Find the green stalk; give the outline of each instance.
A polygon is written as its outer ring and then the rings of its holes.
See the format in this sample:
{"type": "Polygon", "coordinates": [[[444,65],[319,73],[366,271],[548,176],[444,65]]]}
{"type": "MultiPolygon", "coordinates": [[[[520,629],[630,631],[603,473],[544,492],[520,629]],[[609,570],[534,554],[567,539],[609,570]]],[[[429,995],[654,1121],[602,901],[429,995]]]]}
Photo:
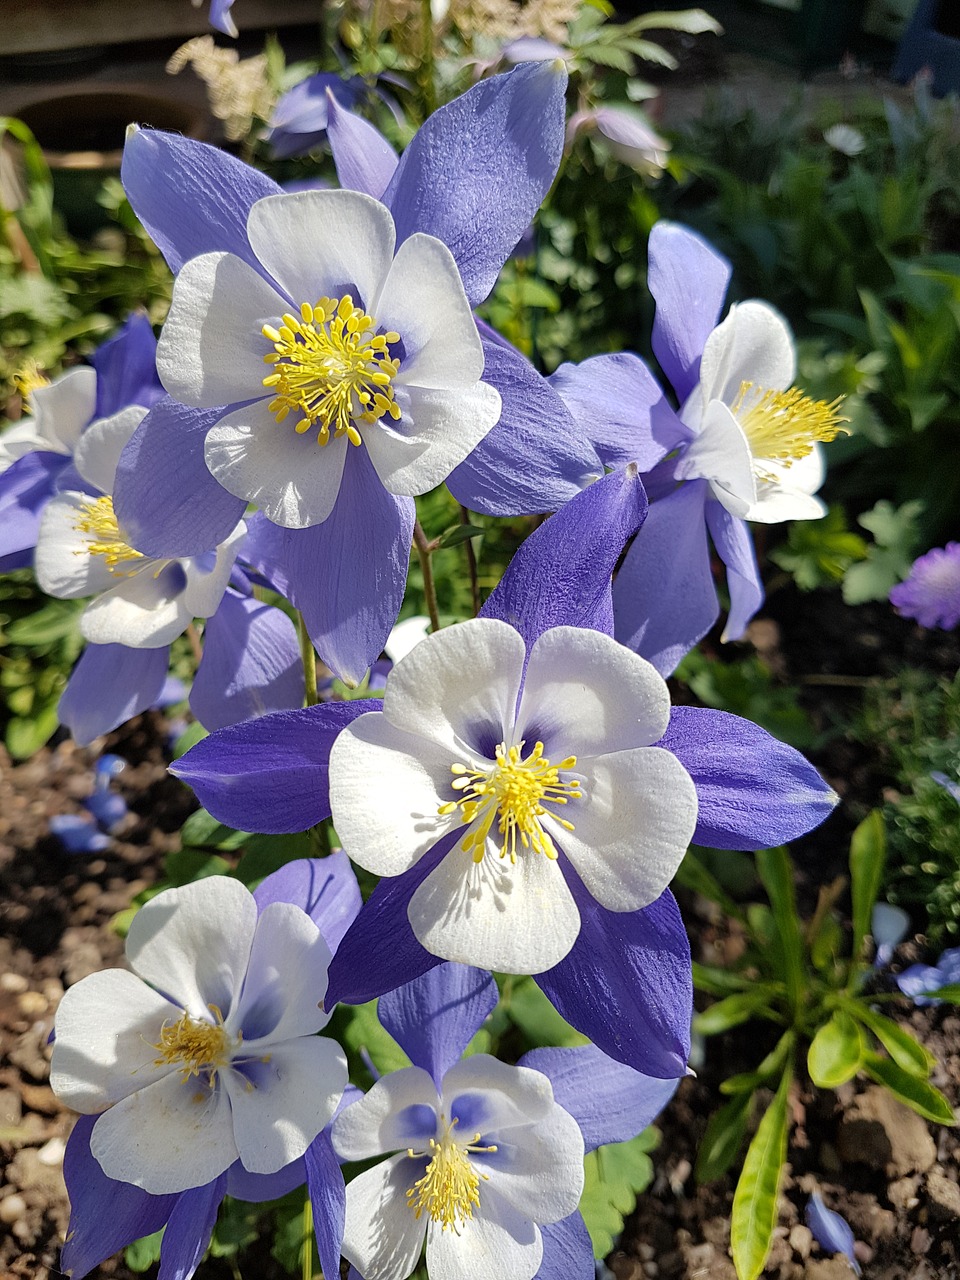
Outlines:
{"type": "Polygon", "coordinates": [[[305,701],[307,706],[316,705],[319,701],[317,687],[316,653],[312,641],[309,636],[302,614],[298,612],[297,616],[299,641],[304,671],[305,691],[305,701]]]}
{"type": "Polygon", "coordinates": [[[431,547],[418,519],[414,526],[414,543],[420,563],[423,579],[426,604],[431,624],[431,630],[436,633],[440,628],[437,599],[431,561],[431,547]]]}

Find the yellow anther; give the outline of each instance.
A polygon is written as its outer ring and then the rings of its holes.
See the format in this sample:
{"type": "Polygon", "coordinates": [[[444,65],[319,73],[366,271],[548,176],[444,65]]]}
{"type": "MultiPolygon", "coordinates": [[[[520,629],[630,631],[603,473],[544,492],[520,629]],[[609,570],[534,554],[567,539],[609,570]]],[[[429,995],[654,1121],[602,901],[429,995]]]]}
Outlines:
{"type": "Polygon", "coordinates": [[[43,374],[37,361],[32,358],[26,358],[20,365],[13,376],[14,386],[22,401],[24,412],[29,412],[31,408],[30,400],[32,395],[36,390],[50,385],[50,380],[43,374]]]}
{"type": "Polygon", "coordinates": [[[182,1082],[204,1073],[208,1073],[210,1087],[214,1085],[218,1069],[226,1065],[230,1060],[231,1041],[224,1027],[222,1013],[217,1006],[209,1005],[216,1022],[193,1018],[187,1011],[174,1025],[166,1024],[162,1027],[159,1041],[153,1045],[159,1055],[154,1061],[155,1066],[179,1063],[182,1082]]]}
{"type": "Polygon", "coordinates": [[[841,432],[847,433],[844,423],[848,421],[837,413],[843,399],[842,395],[830,403],[814,400],[793,386],[784,392],[766,389],[744,381],[731,408],[747,438],[754,458],[774,460],[787,467],[811,453],[815,442],[830,442],[841,432]]]}
{"type": "Polygon", "coordinates": [[[451,764],[452,790],[462,793],[458,800],[446,802],[437,809],[442,817],[461,809],[464,823],[471,827],[460,844],[464,851],[471,852],[475,863],[480,863],[484,857],[485,843],[496,819],[501,841],[501,856],[516,862],[518,847],[540,853],[554,861],[558,855],[552,839],[542,826],[542,816],[549,816],[566,830],[574,830],[573,824],[548,811],[544,805],[562,805],[582,797],[579,779],[561,779],[560,773],[575,768],[576,756],[569,756],[555,766],[543,755],[543,742],[537,742],[525,758],[522,753],[524,742],[508,747],[502,742],[496,749],[496,764],[488,771],[481,771],[460,763],[451,764]]]}
{"type": "Polygon", "coordinates": [[[144,558],[143,554],[130,546],[119,529],[111,497],[103,496],[82,504],[83,516],[77,521],[76,528],[78,532],[91,535],[93,540],[88,543],[86,549],[89,554],[102,556],[110,572],[118,576],[128,576],[136,570],[129,567],[144,558]]]}
{"type": "Polygon", "coordinates": [[[472,1219],[474,1208],[480,1205],[479,1189],[481,1180],[488,1181],[488,1175],[478,1173],[468,1157],[472,1154],[496,1153],[496,1145],[479,1147],[481,1135],[477,1133],[470,1142],[460,1143],[453,1134],[457,1121],[448,1122],[441,1116],[441,1138],[429,1140],[428,1150],[407,1149],[408,1158],[421,1158],[429,1154],[431,1158],[422,1177],[405,1194],[418,1222],[425,1210],[432,1220],[441,1224],[441,1230],[451,1229],[458,1234],[458,1225],[472,1219]]]}
{"type": "Polygon", "coordinates": [[[302,415],[294,428],[300,435],[316,427],[318,444],[323,445],[343,435],[356,447],[363,443],[356,422],[371,424],[388,414],[396,421],[402,413],[395,401],[392,380],[399,371],[400,361],[389,356],[388,345],[400,341],[398,333],[377,334],[375,319],[354,305],[351,294],[338,299],[322,298],[314,304],[301,303],[300,318],[285,313],[280,328],[264,324],[262,334],[275,348],[264,355],[264,362],[274,367],[262,384],[275,393],[269,407],[279,424],[295,409],[302,415]]]}

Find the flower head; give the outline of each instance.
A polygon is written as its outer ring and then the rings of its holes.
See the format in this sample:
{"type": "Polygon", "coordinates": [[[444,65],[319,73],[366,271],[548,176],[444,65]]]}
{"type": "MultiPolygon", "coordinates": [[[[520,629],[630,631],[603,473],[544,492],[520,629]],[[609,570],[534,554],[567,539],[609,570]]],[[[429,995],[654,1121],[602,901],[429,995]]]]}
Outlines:
{"type": "Polygon", "coordinates": [[[943,548],[935,548],[915,561],[906,580],[892,588],[889,599],[900,615],[914,619],[927,628],[938,627],[949,631],[960,624],[960,543],[950,542],[943,548]]]}
{"type": "Polygon", "coordinates": [[[160,1196],[207,1184],[239,1160],[248,1173],[270,1174],[299,1158],[331,1117],[347,1080],[344,1054],[334,1042],[315,1036],[329,1018],[322,1010],[330,951],[314,921],[298,906],[275,900],[258,911],[254,898],[237,880],[212,877],[159,895],[138,911],[127,937],[126,953],[133,972],[109,969],[82,980],[68,991],[58,1010],[51,1083],[61,1101],[84,1113],[102,1112],[93,1128],[89,1147],[107,1176],[160,1196]]]}
{"type": "Polygon", "coordinates": [[[356,76],[347,81],[334,73],[320,72],[301,81],[281,96],[272,113],[266,138],[275,157],[284,158],[305,154],[320,142],[327,133],[330,94],[345,108],[353,107],[367,90],[363,80],[356,76]]]}
{"type": "Polygon", "coordinates": [[[909,967],[896,977],[897,984],[902,993],[910,998],[918,1006],[936,1005],[942,1002],[938,998],[925,994],[934,992],[945,986],[960,984],[960,947],[945,950],[935,965],[916,964],[909,967]]]}

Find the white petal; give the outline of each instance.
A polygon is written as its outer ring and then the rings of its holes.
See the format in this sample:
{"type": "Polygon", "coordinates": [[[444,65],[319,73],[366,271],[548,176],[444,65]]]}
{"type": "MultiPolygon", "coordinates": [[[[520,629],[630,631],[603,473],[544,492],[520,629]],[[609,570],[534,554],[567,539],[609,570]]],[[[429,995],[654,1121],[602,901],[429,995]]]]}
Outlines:
{"type": "Polygon", "coordinates": [[[799,490],[771,485],[758,487],[758,501],[748,508],[743,518],[752,522],[771,524],[794,520],[820,519],[827,513],[827,506],[817,497],[799,490]]]}
{"type": "Polygon", "coordinates": [[[484,366],[483,351],[476,325],[452,253],[440,240],[422,233],[415,233],[400,246],[374,307],[380,328],[400,332],[406,354],[396,382],[438,389],[468,389],[480,379],[484,366]]]}
{"type": "Polygon", "coordinates": [[[316,924],[303,910],[288,902],[276,902],[268,905],[258,916],[241,996],[226,1023],[229,1033],[242,1032],[244,1049],[311,1035],[326,1025],[330,1017],[321,1008],[327,985],[327,974],[331,953],[316,924]]]}
{"type": "Polygon", "coordinates": [[[7,470],[14,462],[27,453],[39,450],[44,451],[63,452],[58,442],[56,446],[38,434],[34,420],[27,418],[1,431],[0,432],[0,474],[7,470]]]}
{"type": "Polygon", "coordinates": [[[267,400],[260,400],[226,415],[206,434],[205,459],[211,474],[232,494],[259,505],[270,520],[284,528],[304,528],[323,522],[331,513],[339,491],[348,442],[346,436],[332,439],[325,447],[318,446],[316,431],[297,435],[291,419],[280,425],[269,411],[267,400]]]}
{"type": "Polygon", "coordinates": [[[164,567],[163,562],[146,560],[142,569],[129,576],[112,578],[112,587],[92,601],[83,612],[80,624],[81,633],[90,643],[103,644],[119,643],[134,648],[160,648],[169,644],[186,630],[194,615],[186,606],[183,594],[183,574],[176,563],[164,567]]]}
{"type": "Polygon", "coordinates": [[[708,479],[714,493],[734,515],[742,516],[751,503],[756,501],[756,481],[753,456],[746,436],[730,409],[718,399],[707,402],[699,433],[687,447],[675,467],[677,479],[708,479]]]}
{"type": "Polygon", "coordinates": [[[84,367],[70,370],[53,381],[49,386],[39,388],[30,395],[37,434],[49,442],[45,447],[61,453],[71,453],[76,445],[82,430],[90,421],[95,411],[97,374],[93,368],[84,367]]]}
{"type": "Polygon", "coordinates": [[[429,618],[417,615],[405,619],[394,626],[383,649],[390,661],[396,664],[430,633],[431,622],[429,618]]]}
{"type": "MultiPolygon", "coordinates": [[[[765,389],[784,390],[794,381],[796,366],[794,345],[790,329],[779,313],[765,302],[750,300],[730,307],[727,317],[708,335],[701,358],[699,390],[704,404],[716,398],[731,406],[736,402],[742,382],[751,382],[765,389]]],[[[689,421],[684,410],[684,421],[689,421]]]]}
{"type": "MultiPolygon", "coordinates": [[[[538,1223],[558,1222],[577,1208],[583,1190],[584,1174],[584,1140],[576,1120],[556,1104],[547,1117],[523,1128],[512,1129],[495,1135],[496,1152],[479,1156],[473,1161],[477,1170],[483,1169],[489,1175],[489,1185],[520,1212],[538,1223]]],[[[481,1193],[481,1210],[484,1200],[485,1185],[481,1193]]]]}
{"type": "Polygon", "coordinates": [[[319,1036],[305,1036],[272,1046],[268,1055],[241,1071],[239,1065],[222,1073],[232,1106],[234,1136],[242,1164],[249,1172],[264,1174],[274,1173],[301,1156],[332,1117],[347,1082],[347,1063],[342,1049],[333,1041],[319,1036]]]}
{"type": "Polygon", "coordinates": [[[130,965],[141,977],[179,1003],[195,1017],[209,1016],[209,1007],[214,1004],[227,1019],[245,976],[257,919],[257,909],[252,894],[236,880],[220,875],[205,878],[183,887],[167,890],[147,902],[135,915],[127,937],[126,952],[130,965]]]}
{"type": "Polygon", "coordinates": [[[331,750],[329,768],[331,806],[335,828],[349,858],[378,875],[396,876],[411,868],[443,833],[463,823],[459,812],[442,818],[438,812],[440,806],[458,795],[451,789],[453,754],[428,740],[394,728],[382,713],[372,712],[359,717],[339,734],[331,750]]]}
{"type": "Polygon", "coordinates": [[[528,751],[538,739],[544,743],[546,757],[556,764],[569,754],[591,756],[654,743],[664,735],[670,716],[670,696],[665,682],[648,661],[606,635],[592,630],[564,626],[551,629],[541,635],[532,647],[517,722],[517,736],[524,739],[528,751]]]}
{"type": "Polygon", "coordinates": [[[64,492],[48,502],[42,514],[35,555],[35,571],[39,584],[46,593],[61,598],[79,598],[103,591],[117,582],[117,576],[112,574],[102,556],[90,554],[89,547],[96,539],[94,535],[79,531],[78,524],[87,514],[87,507],[94,500],[80,493],[64,492]]]}
{"type": "Polygon", "coordinates": [[[481,1204],[470,1221],[462,1225],[458,1234],[450,1230],[442,1231],[439,1225],[431,1223],[427,1235],[427,1263],[430,1280],[504,1280],[532,1280],[541,1265],[543,1249],[539,1228],[527,1217],[516,1209],[488,1183],[482,1183],[480,1191],[481,1204]]]}
{"type": "Polygon", "coordinates": [[[406,1199],[406,1192],[420,1174],[411,1177],[410,1160],[404,1155],[397,1155],[362,1173],[347,1185],[345,1226],[342,1253],[366,1280],[405,1280],[416,1268],[426,1230],[426,1218],[417,1220],[406,1199]]]}
{"type": "Polygon", "coordinates": [[[211,553],[200,557],[185,558],[180,562],[186,578],[184,593],[184,603],[191,617],[211,618],[219,606],[228,584],[241,543],[247,532],[246,522],[241,520],[226,540],[217,547],[211,567],[210,563],[211,553]]]}
{"type": "Polygon", "coordinates": [[[408,917],[413,931],[423,946],[434,955],[482,968],[517,974],[538,973],[554,966],[570,951],[580,931],[580,915],[557,862],[532,851],[521,852],[515,865],[497,855],[489,838],[484,858],[479,864],[458,843],[415,891],[408,906],[408,917]]]}
{"type": "Polygon", "coordinates": [[[203,408],[231,404],[264,396],[263,378],[270,372],[263,358],[273,347],[261,332],[265,323],[275,327],[289,305],[250,265],[230,253],[209,253],[185,262],[175,281],[171,306],[158,342],[157,367],[161,382],[172,397],[184,404],[203,408]]]}
{"type": "Polygon", "coordinates": [[[473,619],[432,634],[392,669],[386,684],[383,713],[395,727],[414,733],[451,749],[451,764],[462,755],[492,760],[495,748],[513,728],[525,649],[523,640],[515,629],[496,619],[473,619]]]}
{"type": "Polygon", "coordinates": [[[230,1103],[224,1089],[191,1077],[184,1082],[176,1070],[114,1105],[97,1120],[91,1135],[91,1151],[108,1177],[130,1183],[158,1196],[205,1185],[223,1173],[239,1156],[234,1140],[230,1103]]]}
{"type": "Polygon", "coordinates": [[[78,471],[85,481],[104,494],[112,495],[117,464],[121,453],[148,411],[145,407],[133,404],[106,418],[100,419],[90,425],[80,438],[74,452],[74,461],[78,471]]]}
{"type": "Polygon", "coordinates": [[[650,746],[578,761],[584,800],[567,806],[562,815],[575,824],[572,832],[564,830],[548,816],[542,820],[569,858],[592,896],[610,911],[634,911],[656,900],[672,879],[692,838],[697,816],[697,795],[691,777],[671,752],[650,746]]]}
{"type": "Polygon", "coordinates": [[[487,1054],[475,1054],[455,1064],[443,1077],[442,1106],[445,1116],[458,1118],[458,1124],[463,1131],[470,1129],[492,1137],[506,1130],[538,1123],[549,1116],[556,1105],[550,1080],[541,1072],[528,1068],[509,1065],[487,1054]]]}
{"type": "Polygon", "coordinates": [[[499,420],[501,412],[501,397],[495,388],[484,382],[475,382],[469,386],[454,390],[432,390],[413,386],[397,389],[397,402],[402,408],[402,419],[396,423],[387,416],[364,429],[364,439],[377,474],[387,490],[400,496],[418,496],[444,482],[455,467],[466,458],[499,420]]]}
{"type": "Polygon", "coordinates": [[[418,1067],[409,1067],[393,1071],[379,1079],[366,1095],[343,1110],[334,1121],[332,1132],[333,1145],[339,1156],[346,1160],[364,1160],[383,1153],[407,1148],[426,1149],[429,1138],[436,1136],[436,1116],[439,1106],[437,1090],[428,1072],[418,1067]]]}
{"type": "Polygon", "coordinates": [[[51,1066],[51,1086],[63,1104],[83,1113],[96,1112],[170,1072],[169,1064],[155,1065],[163,1023],[180,1019],[180,1010],[134,975],[118,968],[94,973],[70,988],[61,1001],[56,1014],[56,1035],[51,1066]]]}
{"type": "Polygon", "coordinates": [[[386,207],[363,193],[345,190],[315,190],[269,196],[252,205],[246,229],[254,254],[295,303],[316,303],[321,297],[340,298],[349,292],[356,303],[371,310],[392,262],[396,235],[393,219],[386,207]]]}

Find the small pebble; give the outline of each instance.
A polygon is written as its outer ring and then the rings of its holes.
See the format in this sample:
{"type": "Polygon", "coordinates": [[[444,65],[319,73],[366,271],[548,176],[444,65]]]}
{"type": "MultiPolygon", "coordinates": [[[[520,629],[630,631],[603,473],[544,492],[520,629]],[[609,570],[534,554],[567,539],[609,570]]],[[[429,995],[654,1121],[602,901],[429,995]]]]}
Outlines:
{"type": "Polygon", "coordinates": [[[38,1017],[47,1011],[48,1003],[44,996],[38,992],[29,990],[18,996],[18,1007],[21,1013],[28,1017],[38,1017]]]}
{"type": "Polygon", "coordinates": [[[0,1201],[0,1220],[8,1226],[20,1220],[25,1214],[27,1210],[27,1205],[23,1197],[17,1194],[8,1196],[0,1201]]]}
{"type": "Polygon", "coordinates": [[[10,973],[5,973],[0,976],[0,990],[12,994],[19,994],[27,991],[29,985],[27,979],[21,975],[10,973]]]}
{"type": "Polygon", "coordinates": [[[59,1167],[63,1162],[66,1144],[62,1137],[54,1136],[38,1151],[37,1158],[40,1163],[49,1167],[59,1167]]]}
{"type": "Polygon", "coordinates": [[[798,1224],[791,1228],[789,1235],[789,1244],[794,1251],[802,1260],[806,1260],[810,1255],[813,1239],[812,1233],[809,1228],[802,1224],[798,1224]]]}
{"type": "Polygon", "coordinates": [[[643,1263],[643,1272],[645,1276],[652,1280],[659,1276],[659,1268],[656,1262],[650,1261],[643,1263]]]}

